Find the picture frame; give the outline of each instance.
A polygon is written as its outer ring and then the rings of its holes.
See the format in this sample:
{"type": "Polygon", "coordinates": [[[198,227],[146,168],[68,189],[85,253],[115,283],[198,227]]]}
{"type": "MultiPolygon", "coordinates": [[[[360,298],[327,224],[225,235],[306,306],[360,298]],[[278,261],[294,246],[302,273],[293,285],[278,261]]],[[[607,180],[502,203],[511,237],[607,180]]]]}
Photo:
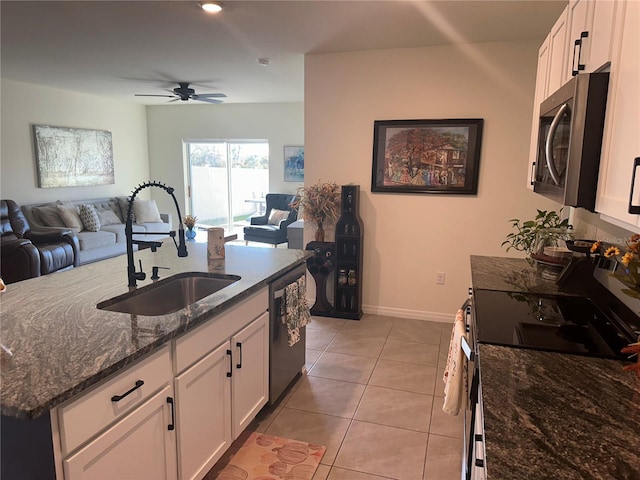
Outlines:
{"type": "Polygon", "coordinates": [[[287,182],[304,182],[304,146],[284,146],[284,180],[287,182]]]}
{"type": "Polygon", "coordinates": [[[115,184],[112,136],[110,131],[77,128],[60,127],[44,125],[33,125],[33,134],[38,186],[40,188],[105,185],[115,184]]]}
{"type": "Polygon", "coordinates": [[[374,121],[374,136],[371,192],[390,193],[442,194],[476,195],[477,191],[483,123],[483,119],[446,119],[442,120],[396,120],[374,121]]]}

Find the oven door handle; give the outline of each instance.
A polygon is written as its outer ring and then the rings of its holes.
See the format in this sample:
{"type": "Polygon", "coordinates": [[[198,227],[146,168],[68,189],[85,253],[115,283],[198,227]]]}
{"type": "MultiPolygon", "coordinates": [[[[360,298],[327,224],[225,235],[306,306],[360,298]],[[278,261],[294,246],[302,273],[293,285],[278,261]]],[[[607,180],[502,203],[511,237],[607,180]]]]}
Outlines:
{"type": "Polygon", "coordinates": [[[559,173],[553,160],[553,138],[555,135],[560,122],[561,118],[568,109],[568,104],[566,103],[562,105],[552,121],[545,143],[545,157],[548,168],[554,183],[559,186],[561,181],[559,173]]]}
{"type": "Polygon", "coordinates": [[[460,339],[460,344],[463,351],[467,359],[472,362],[475,360],[475,353],[471,348],[468,343],[466,338],[462,335],[460,339]]]}

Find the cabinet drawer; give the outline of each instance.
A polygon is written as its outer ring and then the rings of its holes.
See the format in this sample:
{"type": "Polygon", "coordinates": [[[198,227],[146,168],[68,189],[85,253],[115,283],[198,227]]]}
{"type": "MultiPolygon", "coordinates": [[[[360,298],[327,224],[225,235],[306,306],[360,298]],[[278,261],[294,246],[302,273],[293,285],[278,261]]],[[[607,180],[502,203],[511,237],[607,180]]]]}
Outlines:
{"type": "Polygon", "coordinates": [[[79,398],[58,408],[63,455],[67,454],[136,407],[158,390],[171,382],[171,359],[168,346],[164,346],[160,350],[131,367],[118,373],[79,398]],[[118,402],[111,399],[115,396],[124,396],[118,402]],[[145,382],[140,386],[135,388],[138,381],[145,382]]]}
{"type": "Polygon", "coordinates": [[[244,327],[268,309],[268,288],[264,288],[240,303],[234,306],[202,325],[175,340],[175,357],[176,373],[179,373],[193,364],[222,343],[228,340],[231,336],[244,327]]]}

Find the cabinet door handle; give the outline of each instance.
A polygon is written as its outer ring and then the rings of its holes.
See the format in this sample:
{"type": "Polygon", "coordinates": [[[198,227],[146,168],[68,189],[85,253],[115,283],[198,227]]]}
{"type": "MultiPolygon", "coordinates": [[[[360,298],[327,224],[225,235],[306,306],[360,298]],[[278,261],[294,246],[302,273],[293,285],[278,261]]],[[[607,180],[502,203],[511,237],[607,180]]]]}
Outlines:
{"type": "Polygon", "coordinates": [[[140,380],[137,380],[132,388],[126,392],[120,395],[115,395],[111,397],[111,401],[114,402],[118,402],[136,390],[144,385],[144,381],[140,380]]]}
{"type": "Polygon", "coordinates": [[[536,162],[534,161],[531,166],[530,181],[530,185],[534,185],[535,175],[535,170],[536,162]]]}
{"type": "Polygon", "coordinates": [[[226,352],[229,357],[229,370],[226,374],[227,377],[232,377],[232,371],[233,367],[232,358],[232,351],[229,349],[228,348],[226,352]]]}
{"type": "Polygon", "coordinates": [[[633,197],[635,186],[635,182],[637,174],[638,167],[640,166],[640,157],[636,157],[634,160],[634,164],[632,174],[632,180],[629,201],[629,205],[628,212],[631,214],[640,214],[640,205],[633,205],[633,197]]]}
{"type": "Polygon", "coordinates": [[[171,431],[175,429],[175,414],[174,401],[172,397],[168,397],[167,396],[166,401],[170,406],[171,410],[171,422],[167,427],[169,431],[171,431]]]}
{"type": "Polygon", "coordinates": [[[579,72],[585,70],[586,66],[580,63],[581,60],[582,44],[583,39],[588,37],[588,31],[582,31],[579,39],[575,40],[574,46],[572,66],[572,76],[576,76],[579,72]],[[577,59],[577,67],[576,64],[576,48],[578,52],[577,59]]]}
{"type": "Polygon", "coordinates": [[[237,348],[238,346],[240,358],[238,364],[236,364],[236,368],[241,369],[242,367],[242,347],[242,343],[241,342],[237,342],[236,345],[237,348]]]}

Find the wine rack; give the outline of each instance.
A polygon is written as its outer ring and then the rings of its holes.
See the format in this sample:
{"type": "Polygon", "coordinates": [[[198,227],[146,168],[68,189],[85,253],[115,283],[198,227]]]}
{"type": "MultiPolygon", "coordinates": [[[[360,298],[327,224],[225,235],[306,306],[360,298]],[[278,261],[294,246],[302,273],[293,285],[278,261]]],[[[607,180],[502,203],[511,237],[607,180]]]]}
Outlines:
{"type": "Polygon", "coordinates": [[[336,317],[359,320],[362,316],[363,242],[363,228],[358,209],[360,185],[343,185],[341,195],[341,216],[336,224],[335,239],[335,254],[334,311],[336,317]]]}

